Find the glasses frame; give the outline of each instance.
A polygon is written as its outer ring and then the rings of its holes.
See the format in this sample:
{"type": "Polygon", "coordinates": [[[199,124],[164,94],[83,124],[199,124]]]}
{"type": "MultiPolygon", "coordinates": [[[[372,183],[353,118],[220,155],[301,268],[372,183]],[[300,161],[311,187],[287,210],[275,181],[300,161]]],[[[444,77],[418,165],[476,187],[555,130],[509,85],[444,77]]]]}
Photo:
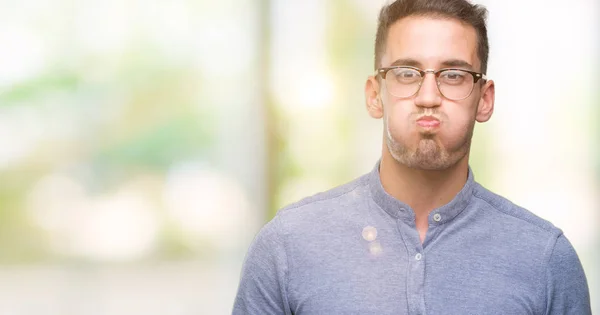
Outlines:
{"type": "Polygon", "coordinates": [[[419,92],[426,74],[430,73],[434,75],[436,79],[436,85],[440,94],[446,98],[450,100],[458,101],[463,100],[469,97],[472,93],[474,89],[475,85],[480,79],[483,83],[488,78],[485,74],[472,71],[464,69],[456,68],[445,68],[437,70],[429,69],[423,70],[415,67],[409,66],[393,66],[391,67],[384,67],[377,69],[375,76],[381,76],[387,86],[386,75],[390,70],[402,68],[407,69],[412,69],[417,71],[421,74],[421,79],[419,83],[418,88],[413,94],[408,96],[402,97],[394,95],[394,96],[402,98],[409,98],[415,95],[419,92]],[[473,79],[473,85],[469,93],[463,98],[456,99],[447,97],[440,89],[440,84],[439,78],[440,74],[444,72],[450,70],[457,70],[461,71],[466,72],[472,75],[473,79]]]}

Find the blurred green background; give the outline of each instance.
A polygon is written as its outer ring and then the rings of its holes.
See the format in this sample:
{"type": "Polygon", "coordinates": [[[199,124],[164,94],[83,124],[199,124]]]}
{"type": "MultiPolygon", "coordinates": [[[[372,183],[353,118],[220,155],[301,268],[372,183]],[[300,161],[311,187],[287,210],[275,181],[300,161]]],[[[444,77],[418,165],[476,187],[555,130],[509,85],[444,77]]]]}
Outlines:
{"type": "MultiPolygon", "coordinates": [[[[244,253],[257,230],[283,205],[355,178],[373,168],[381,149],[381,122],[369,119],[364,108],[363,84],[371,69],[376,17],[383,0],[286,1],[282,0],[165,1],[99,0],[0,0],[0,239],[0,314],[220,314],[230,312],[244,253]]],[[[496,111],[491,122],[476,127],[471,164],[477,181],[561,227],[577,249],[589,278],[595,313],[600,311],[599,227],[600,191],[600,96],[598,92],[599,45],[598,2],[591,0],[564,2],[478,0],[488,8],[491,55],[488,75],[497,83],[496,111]]]]}

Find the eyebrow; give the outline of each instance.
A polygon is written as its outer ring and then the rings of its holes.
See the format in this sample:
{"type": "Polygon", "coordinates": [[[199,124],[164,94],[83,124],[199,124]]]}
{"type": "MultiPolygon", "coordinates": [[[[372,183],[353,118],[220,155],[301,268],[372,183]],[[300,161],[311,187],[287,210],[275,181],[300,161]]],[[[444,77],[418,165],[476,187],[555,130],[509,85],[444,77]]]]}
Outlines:
{"type": "Polygon", "coordinates": [[[414,59],[406,58],[401,58],[403,59],[398,59],[393,62],[390,66],[390,67],[397,66],[410,66],[419,68],[422,66],[420,62],[414,59]]]}
{"type": "MultiPolygon", "coordinates": [[[[442,62],[442,68],[454,68],[452,67],[461,68],[465,68],[469,70],[473,70],[473,66],[466,61],[458,59],[450,59],[442,62]]],[[[422,64],[418,61],[414,59],[408,58],[402,58],[396,60],[390,65],[391,67],[396,66],[409,66],[413,67],[422,68],[422,64]]]]}
{"type": "Polygon", "coordinates": [[[445,67],[453,67],[466,68],[470,70],[473,70],[473,66],[467,62],[463,60],[457,59],[452,59],[442,62],[442,64],[445,67]]]}

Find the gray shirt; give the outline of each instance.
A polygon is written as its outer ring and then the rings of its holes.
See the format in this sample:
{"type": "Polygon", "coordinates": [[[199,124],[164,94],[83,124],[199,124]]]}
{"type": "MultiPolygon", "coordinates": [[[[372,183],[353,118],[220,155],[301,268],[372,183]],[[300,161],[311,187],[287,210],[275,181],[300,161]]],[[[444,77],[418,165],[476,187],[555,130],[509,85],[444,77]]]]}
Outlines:
{"type": "Polygon", "coordinates": [[[466,184],[451,202],[432,211],[429,216],[429,230],[422,244],[415,226],[415,214],[409,206],[386,193],[381,184],[377,165],[372,172],[344,185],[302,200],[279,211],[275,218],[263,227],[254,240],[245,259],[233,314],[267,315],[272,314],[396,314],[556,314],[591,315],[589,292],[583,269],[573,247],[559,229],[528,211],[493,193],[476,183],[470,169],[466,184]]]}

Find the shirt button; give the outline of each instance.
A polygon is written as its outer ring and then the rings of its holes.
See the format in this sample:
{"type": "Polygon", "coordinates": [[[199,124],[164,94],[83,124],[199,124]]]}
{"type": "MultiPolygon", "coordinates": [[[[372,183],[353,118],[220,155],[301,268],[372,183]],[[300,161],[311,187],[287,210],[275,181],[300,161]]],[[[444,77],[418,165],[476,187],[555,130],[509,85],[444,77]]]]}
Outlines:
{"type": "Polygon", "coordinates": [[[415,256],[415,259],[418,261],[422,259],[422,255],[421,253],[417,253],[415,256]]]}
{"type": "Polygon", "coordinates": [[[438,213],[436,213],[433,218],[434,220],[434,221],[438,222],[441,221],[441,215],[438,213]]]}

